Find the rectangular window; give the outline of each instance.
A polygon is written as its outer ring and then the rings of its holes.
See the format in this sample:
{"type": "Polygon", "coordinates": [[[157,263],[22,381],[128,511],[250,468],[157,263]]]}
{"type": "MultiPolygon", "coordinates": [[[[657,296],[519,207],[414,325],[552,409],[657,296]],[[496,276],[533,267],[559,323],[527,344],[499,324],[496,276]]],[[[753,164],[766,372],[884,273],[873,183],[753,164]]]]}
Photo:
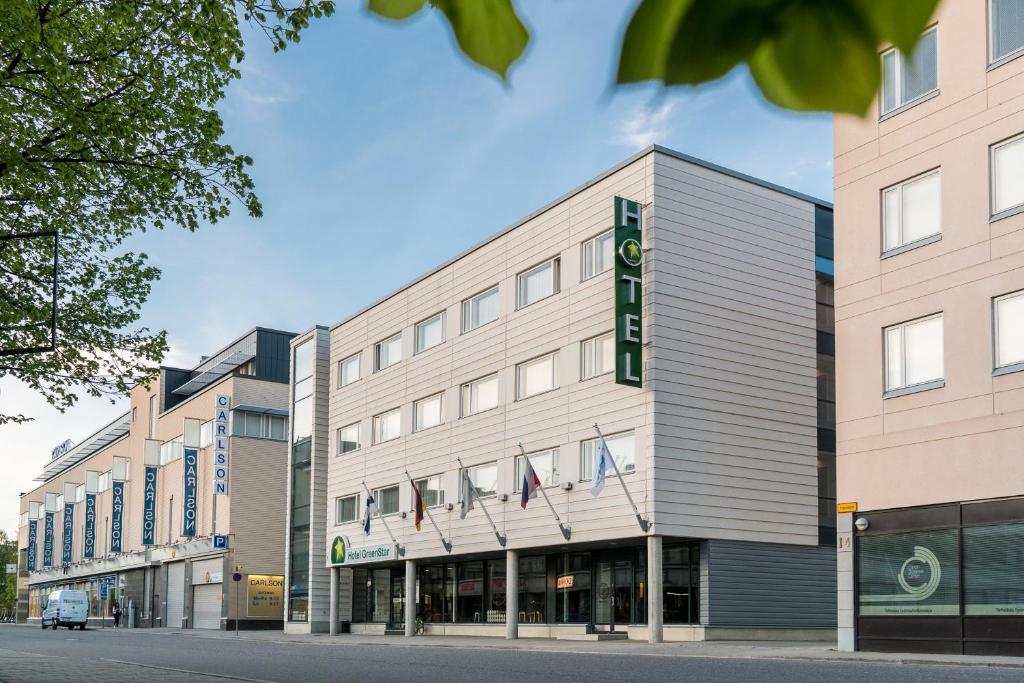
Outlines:
{"type": "Polygon", "coordinates": [[[941,233],[941,214],[940,173],[936,170],[889,188],[883,191],[883,243],[884,251],[895,249],[941,233]]]}
{"type": "Polygon", "coordinates": [[[523,308],[542,299],[557,293],[559,289],[559,259],[555,258],[517,275],[517,309],[523,308]]]}
{"type": "Polygon", "coordinates": [[[613,231],[609,231],[582,243],[581,248],[581,281],[586,280],[608,270],[613,267],[614,238],[613,231]]]}
{"type": "Polygon", "coordinates": [[[441,312],[415,325],[415,346],[414,353],[418,353],[438,345],[444,342],[446,337],[445,332],[446,320],[446,316],[445,312],[441,312]]]}
{"type": "MultiPolygon", "coordinates": [[[[612,435],[606,437],[606,444],[620,471],[624,474],[635,471],[636,465],[635,440],[634,433],[631,431],[612,435]]],[[[595,459],[598,453],[599,440],[595,438],[581,442],[581,460],[580,464],[581,480],[590,480],[593,476],[595,459]]],[[[609,467],[606,476],[614,476],[614,468],[609,467]]]]}
{"type": "Polygon", "coordinates": [[[200,440],[199,444],[200,448],[204,448],[213,444],[213,421],[209,420],[201,424],[200,431],[200,440]]]}
{"type": "Polygon", "coordinates": [[[265,439],[286,440],[286,426],[287,418],[283,416],[241,411],[232,411],[232,435],[265,439]]]}
{"type": "Polygon", "coordinates": [[[497,490],[498,468],[496,463],[493,462],[468,468],[469,478],[480,497],[492,496],[497,494],[497,490]]]}
{"type": "Polygon", "coordinates": [[[859,614],[863,616],[958,616],[960,612],[960,574],[959,531],[955,529],[936,530],[864,536],[858,540],[857,567],[859,614]]]}
{"type": "Polygon", "coordinates": [[[335,524],[341,524],[358,520],[358,495],[349,496],[336,498],[335,519],[335,524]]]}
{"type": "Polygon", "coordinates": [[[907,105],[937,90],[938,86],[937,28],[932,28],[922,35],[912,54],[909,58],[894,48],[882,53],[882,114],[884,115],[907,105]]]}
{"type": "Polygon", "coordinates": [[[441,424],[443,420],[443,394],[440,393],[414,402],[414,431],[419,431],[433,427],[441,424]]]}
{"type": "Polygon", "coordinates": [[[338,363],[339,388],[357,381],[361,378],[361,352],[348,357],[338,363]]]}
{"type": "Polygon", "coordinates": [[[1024,585],[1019,579],[1019,568],[1024,565],[1024,524],[1017,523],[963,528],[963,557],[964,611],[965,615],[1012,616],[1024,616],[1024,585]]]}
{"type": "Polygon", "coordinates": [[[499,288],[495,286],[462,302],[462,333],[467,332],[499,318],[499,288]]]}
{"type": "Polygon", "coordinates": [[[498,375],[496,374],[464,384],[460,387],[460,401],[461,405],[460,416],[465,417],[497,407],[499,395],[498,388],[498,375]]]}
{"type": "Polygon", "coordinates": [[[400,436],[400,409],[393,410],[373,417],[373,423],[374,443],[377,444],[396,439],[400,436]]]}
{"type": "Polygon", "coordinates": [[[390,487],[374,489],[373,494],[380,515],[384,515],[395,514],[399,512],[399,486],[395,485],[390,487]]]}
{"type": "Polygon", "coordinates": [[[995,145],[991,148],[992,164],[992,211],[993,215],[1024,205],[1024,136],[1019,136],[1010,140],[995,145]]]}
{"type": "Polygon", "coordinates": [[[443,505],[445,501],[443,488],[440,475],[436,475],[420,479],[415,481],[415,485],[429,508],[443,505]]]}
{"type": "Polygon", "coordinates": [[[943,318],[941,314],[889,327],[884,330],[886,375],[886,390],[890,391],[943,379],[944,375],[943,348],[943,318]]]}
{"type": "Polygon", "coordinates": [[[342,454],[352,452],[360,449],[360,427],[359,423],[355,423],[341,428],[337,431],[338,444],[337,453],[342,454]]]}
{"type": "Polygon", "coordinates": [[[557,352],[522,363],[516,366],[516,398],[519,400],[557,388],[557,352]]]}
{"type": "Polygon", "coordinates": [[[991,28],[990,45],[991,54],[990,61],[994,63],[1024,50],[1024,0],[990,0],[990,24],[991,28]]]}
{"type": "Polygon", "coordinates": [[[996,367],[1004,367],[1019,363],[1024,363],[1024,291],[1014,293],[997,298],[994,303],[996,362],[996,367]]]}
{"type": "Polygon", "coordinates": [[[387,339],[377,343],[374,348],[374,368],[376,372],[384,369],[401,361],[402,357],[402,345],[401,332],[387,339]]]}
{"type": "MultiPolygon", "coordinates": [[[[556,448],[529,454],[529,458],[534,470],[545,487],[558,485],[560,480],[559,471],[559,450],[556,448]]],[[[515,462],[515,482],[514,491],[521,492],[525,467],[525,461],[522,455],[518,455],[515,462]]]]}
{"type": "Polygon", "coordinates": [[[603,335],[581,342],[581,381],[606,373],[614,371],[615,367],[614,331],[603,335]]]}

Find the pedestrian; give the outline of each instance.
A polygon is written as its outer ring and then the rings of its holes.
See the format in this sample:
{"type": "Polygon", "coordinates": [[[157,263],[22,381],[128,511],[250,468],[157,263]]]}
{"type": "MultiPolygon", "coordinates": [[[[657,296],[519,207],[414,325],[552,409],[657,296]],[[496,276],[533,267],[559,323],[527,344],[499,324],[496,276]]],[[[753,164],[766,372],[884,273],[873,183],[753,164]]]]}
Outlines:
{"type": "Polygon", "coordinates": [[[122,616],[122,610],[119,602],[115,601],[112,612],[114,621],[114,628],[118,628],[120,624],[121,614],[122,616]]]}

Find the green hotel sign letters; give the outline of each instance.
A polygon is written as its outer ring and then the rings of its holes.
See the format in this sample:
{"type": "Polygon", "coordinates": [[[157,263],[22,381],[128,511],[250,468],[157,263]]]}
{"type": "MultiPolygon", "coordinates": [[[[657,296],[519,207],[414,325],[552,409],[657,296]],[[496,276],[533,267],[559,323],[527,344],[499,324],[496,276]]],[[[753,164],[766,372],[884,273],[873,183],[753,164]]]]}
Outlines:
{"type": "Polygon", "coordinates": [[[616,337],[615,342],[616,372],[616,383],[636,387],[642,387],[642,370],[643,366],[641,329],[642,321],[642,274],[643,258],[640,203],[620,197],[614,198],[615,290],[616,337]]]}
{"type": "Polygon", "coordinates": [[[332,543],[329,552],[331,565],[347,565],[378,561],[394,560],[396,556],[396,547],[392,544],[383,544],[375,546],[352,548],[344,537],[338,535],[332,543]]]}

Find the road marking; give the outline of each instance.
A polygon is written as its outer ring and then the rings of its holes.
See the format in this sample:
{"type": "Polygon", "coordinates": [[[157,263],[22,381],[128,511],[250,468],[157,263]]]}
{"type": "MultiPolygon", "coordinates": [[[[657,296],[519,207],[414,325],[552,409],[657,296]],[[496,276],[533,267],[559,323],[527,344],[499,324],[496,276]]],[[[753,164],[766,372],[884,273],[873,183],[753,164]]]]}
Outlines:
{"type": "Polygon", "coordinates": [[[99,658],[103,661],[165,671],[195,675],[213,678],[217,678],[255,683],[278,683],[265,679],[260,679],[224,674],[211,673],[200,671],[154,665],[131,661],[107,658],[99,658]]]}

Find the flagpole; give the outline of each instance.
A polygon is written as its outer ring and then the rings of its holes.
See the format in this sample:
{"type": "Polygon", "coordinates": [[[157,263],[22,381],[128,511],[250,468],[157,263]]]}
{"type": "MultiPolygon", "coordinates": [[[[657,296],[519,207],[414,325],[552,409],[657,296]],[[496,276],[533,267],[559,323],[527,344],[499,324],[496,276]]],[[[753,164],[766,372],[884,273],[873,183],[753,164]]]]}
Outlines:
{"type": "Polygon", "coordinates": [[[452,549],[452,543],[446,540],[431,514],[429,508],[429,506],[425,505],[425,500],[413,481],[407,470],[403,473],[405,473],[410,484],[420,495],[420,499],[424,504],[424,511],[438,535],[446,552],[450,553],[452,549]]]}
{"type": "MultiPolygon", "coordinates": [[[[404,549],[399,543],[390,529],[384,517],[380,514],[379,505],[377,509],[378,519],[381,521],[389,536],[395,545],[399,555],[404,555],[404,549]]],[[[362,484],[367,495],[368,496],[372,497],[372,494],[363,480],[362,484]]]]}
{"type": "MultiPolygon", "coordinates": [[[[571,536],[571,527],[564,525],[548,496],[542,483],[539,488],[542,495],[560,528],[562,535],[566,540],[570,540],[571,536]]],[[[529,464],[530,469],[532,469],[532,463],[529,459],[521,442],[517,443],[525,463],[529,464]]]]}
{"type": "Polygon", "coordinates": [[[460,458],[457,458],[463,477],[466,477],[466,481],[473,490],[473,492],[480,504],[481,509],[490,524],[499,543],[503,547],[506,545],[507,537],[499,532],[475,486],[469,476],[467,471],[460,458]]]}
{"type": "MultiPolygon", "coordinates": [[[[642,531],[646,533],[650,527],[650,521],[642,516],[629,491],[625,481],[623,480],[614,456],[609,450],[610,460],[617,476],[621,482],[623,490],[631,506],[642,531]]],[[[596,421],[593,426],[601,440],[604,441],[604,437],[596,421]]]]}

